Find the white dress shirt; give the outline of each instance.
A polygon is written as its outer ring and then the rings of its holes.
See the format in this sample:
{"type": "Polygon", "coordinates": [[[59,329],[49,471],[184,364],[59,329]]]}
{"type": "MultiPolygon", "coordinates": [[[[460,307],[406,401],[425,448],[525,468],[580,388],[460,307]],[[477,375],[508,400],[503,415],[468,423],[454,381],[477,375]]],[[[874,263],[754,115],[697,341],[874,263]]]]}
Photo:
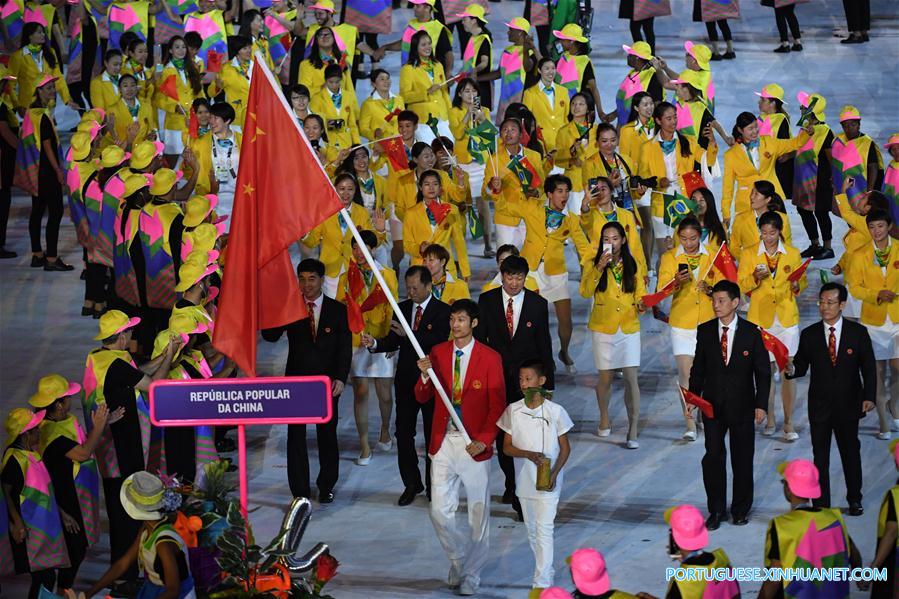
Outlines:
{"type": "MultiPolygon", "coordinates": [[[[425,300],[420,304],[413,302],[412,311],[410,317],[409,323],[410,328],[414,328],[415,318],[415,313],[420,306],[423,314],[426,309],[429,302],[432,296],[429,294],[425,300]]],[[[369,348],[368,348],[370,352],[375,352],[379,340],[375,339],[373,345],[369,348]]],[[[424,376],[422,380],[427,380],[424,376]]],[[[381,268],[379,264],[379,271],[381,268]]]]}
{"type": "Polygon", "coordinates": [[[308,305],[310,302],[313,303],[313,310],[314,324],[317,333],[319,327],[320,317],[323,301],[324,294],[320,293],[318,297],[314,300],[310,300],[304,296],[303,297],[304,302],[308,310],[308,305]]]}
{"type": "Polygon", "coordinates": [[[550,108],[550,110],[554,110],[555,85],[552,83],[548,86],[545,85],[541,79],[538,85],[541,92],[546,98],[550,108]]]}
{"type": "MultiPolygon", "coordinates": [[[[461,350],[460,363],[460,388],[464,388],[464,384],[475,341],[473,336],[464,347],[458,347],[453,343],[451,360],[452,370],[452,376],[450,388],[447,391],[452,401],[453,389],[455,385],[455,367],[456,353],[461,350]]],[[[447,431],[456,431],[457,429],[451,417],[447,425],[447,431]]]]}
{"type": "Polygon", "coordinates": [[[513,337],[517,330],[523,305],[523,301],[525,293],[523,288],[516,296],[510,296],[503,287],[501,288],[503,301],[502,308],[503,316],[504,320],[509,300],[512,299],[513,311],[513,337]]]}
{"type": "Polygon", "coordinates": [[[834,333],[836,340],[836,348],[839,349],[843,319],[841,316],[836,322],[830,325],[826,322],[822,321],[824,329],[824,336],[825,346],[829,347],[830,327],[834,328],[834,333]]]}
{"type": "Polygon", "coordinates": [[[719,347],[723,331],[723,327],[727,326],[728,329],[727,334],[727,359],[726,363],[729,364],[730,358],[732,354],[733,343],[739,318],[734,314],[733,320],[726,325],[718,318],[718,327],[719,347]]]}

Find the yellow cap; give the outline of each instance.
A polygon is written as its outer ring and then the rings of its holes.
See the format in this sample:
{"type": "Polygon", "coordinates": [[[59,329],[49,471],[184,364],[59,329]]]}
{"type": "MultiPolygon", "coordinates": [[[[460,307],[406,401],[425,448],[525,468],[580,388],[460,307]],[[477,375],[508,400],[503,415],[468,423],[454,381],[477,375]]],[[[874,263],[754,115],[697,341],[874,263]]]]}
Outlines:
{"type": "Polygon", "coordinates": [[[126,152],[116,145],[110,145],[103,149],[101,153],[100,160],[101,167],[106,168],[111,168],[119,166],[126,160],[130,158],[130,154],[126,152]]]}
{"type": "Polygon", "coordinates": [[[634,43],[633,46],[622,45],[622,47],[626,53],[648,61],[654,58],[650,45],[646,42],[641,40],[634,43]]]}
{"type": "Polygon", "coordinates": [[[701,84],[699,73],[691,69],[686,69],[679,74],[677,79],[670,80],[670,83],[677,84],[683,84],[692,86],[701,92],[702,90],[702,82],[701,84]]]}
{"type": "Polygon", "coordinates": [[[780,101],[785,105],[784,98],[784,91],[782,87],[775,83],[771,83],[764,86],[760,92],[755,92],[755,94],[763,98],[772,99],[776,99],[780,101]]]}
{"type": "Polygon", "coordinates": [[[100,317],[99,322],[99,333],[93,338],[96,340],[103,340],[136,326],[141,320],[139,317],[129,318],[125,313],[118,310],[109,310],[100,317]]]}
{"type": "Polygon", "coordinates": [[[708,47],[702,44],[695,44],[688,40],[684,45],[686,52],[695,59],[701,69],[707,71],[709,70],[712,53],[708,47]]]}
{"type": "Polygon", "coordinates": [[[17,408],[10,411],[5,422],[5,426],[7,434],[7,445],[12,444],[21,434],[38,426],[45,416],[45,410],[34,412],[24,408],[17,408]]]}
{"type": "Polygon", "coordinates": [[[436,4],[436,0],[409,0],[410,3],[416,5],[428,5],[434,8],[436,4]]]}
{"type": "Polygon", "coordinates": [[[471,4],[461,13],[456,13],[456,16],[461,18],[468,17],[474,18],[484,23],[487,23],[486,14],[484,7],[478,4],[471,4]]]}
{"type": "Polygon", "coordinates": [[[185,312],[179,312],[172,315],[169,320],[168,329],[178,334],[199,334],[205,332],[208,328],[206,324],[198,320],[193,314],[185,312]]]}
{"type": "Polygon", "coordinates": [[[134,145],[132,149],[132,154],[130,164],[131,168],[138,170],[143,169],[149,166],[153,159],[163,154],[164,149],[164,144],[157,141],[145,141],[134,145]]]}
{"type": "Polygon", "coordinates": [[[127,198],[141,189],[149,186],[153,175],[129,172],[122,175],[122,179],[125,187],[123,197],[127,198]]]}
{"type": "Polygon", "coordinates": [[[848,105],[841,107],[839,120],[841,123],[848,120],[860,120],[861,118],[860,111],[855,106],[848,105]]]}
{"type": "Polygon", "coordinates": [[[817,93],[808,94],[804,92],[800,92],[797,96],[801,107],[804,109],[811,105],[813,101],[815,104],[813,114],[819,122],[824,122],[826,118],[825,111],[827,104],[826,99],[821,95],[817,93]]]}
{"type": "Polygon", "coordinates": [[[583,31],[581,27],[573,23],[568,23],[563,27],[561,31],[557,30],[553,31],[554,36],[560,39],[565,40],[587,43],[588,39],[583,35],[583,31]]]}
{"type": "Polygon", "coordinates": [[[86,132],[75,132],[71,138],[72,158],[76,161],[83,161],[89,156],[91,148],[92,140],[90,134],[86,132]]]}
{"type": "Polygon", "coordinates": [[[335,12],[335,8],[334,4],[332,0],[318,0],[316,3],[308,7],[307,6],[307,10],[321,10],[333,13],[335,12]]]}
{"type": "Polygon", "coordinates": [[[190,198],[186,204],[183,225],[186,227],[197,227],[207,218],[213,209],[217,206],[218,200],[216,195],[212,194],[208,194],[205,196],[195,195],[190,198]]]}
{"type": "Polygon", "coordinates": [[[516,17],[505,23],[505,25],[511,29],[522,31],[527,34],[529,34],[531,29],[531,25],[528,20],[522,17],[516,17]]]}
{"type": "Polygon", "coordinates": [[[895,133],[890,136],[887,142],[884,146],[885,149],[888,149],[894,145],[899,145],[899,133],[895,133]]]}
{"type": "MultiPolygon", "coordinates": [[[[182,346],[187,343],[189,339],[187,335],[182,335],[170,329],[164,329],[158,333],[154,340],[153,350],[151,354],[151,359],[155,359],[164,352],[169,343],[170,340],[177,337],[181,337],[182,341],[182,346]]],[[[177,353],[173,356],[173,360],[177,358],[181,351],[180,346],[177,353]]]]}
{"type": "Polygon", "coordinates": [[[189,289],[217,270],[217,265],[215,261],[218,257],[219,253],[214,250],[210,252],[194,249],[179,269],[179,284],[173,289],[177,292],[183,292],[189,289]]]}
{"type": "Polygon", "coordinates": [[[74,395],[81,391],[81,385],[77,383],[69,381],[62,376],[57,374],[52,374],[43,377],[39,380],[37,392],[29,399],[29,404],[36,408],[45,408],[60,398],[74,395]]]}
{"type": "Polygon", "coordinates": [[[168,168],[159,168],[153,175],[153,180],[149,190],[151,195],[156,196],[163,196],[169,193],[177,182],[181,179],[182,172],[173,170],[168,168]]]}

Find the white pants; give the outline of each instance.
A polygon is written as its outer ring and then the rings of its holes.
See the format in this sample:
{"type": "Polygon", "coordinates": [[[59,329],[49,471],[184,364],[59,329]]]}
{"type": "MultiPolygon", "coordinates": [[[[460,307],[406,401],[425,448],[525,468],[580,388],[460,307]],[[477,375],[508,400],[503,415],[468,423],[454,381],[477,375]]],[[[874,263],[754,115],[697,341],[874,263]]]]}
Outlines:
{"type": "Polygon", "coordinates": [[[432,496],[430,514],[438,539],[451,563],[460,565],[462,579],[468,579],[476,588],[480,581],[480,573],[488,558],[490,509],[489,476],[490,460],[477,462],[465,451],[465,442],[459,432],[447,434],[438,453],[432,458],[431,471],[432,496]],[[458,508],[460,485],[464,485],[468,504],[468,517],[471,533],[468,542],[456,525],[456,512],[458,508]]]}
{"type": "Polygon", "coordinates": [[[559,496],[554,494],[545,497],[529,498],[519,497],[529,542],[536,561],[532,587],[537,588],[547,588],[553,586],[554,574],[553,562],[554,556],[554,520],[556,515],[559,496]]]}
{"type": "Polygon", "coordinates": [[[526,228],[523,220],[516,226],[510,226],[496,223],[496,242],[495,247],[499,247],[506,244],[511,244],[520,250],[523,246],[526,235],[526,228]]]}
{"type": "Polygon", "coordinates": [[[326,275],[324,278],[323,288],[322,290],[324,295],[332,299],[335,299],[337,294],[339,281],[339,277],[330,277],[326,275]]]}

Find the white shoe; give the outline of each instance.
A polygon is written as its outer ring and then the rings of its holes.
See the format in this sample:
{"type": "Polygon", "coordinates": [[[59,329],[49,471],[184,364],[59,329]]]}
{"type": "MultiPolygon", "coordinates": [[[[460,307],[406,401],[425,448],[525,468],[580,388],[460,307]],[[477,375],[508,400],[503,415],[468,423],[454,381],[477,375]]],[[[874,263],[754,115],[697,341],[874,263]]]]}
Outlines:
{"type": "Polygon", "coordinates": [[[794,431],[790,431],[792,432],[784,432],[784,440],[788,442],[794,442],[799,439],[799,434],[794,431]]]}
{"type": "Polygon", "coordinates": [[[891,432],[887,431],[888,432],[881,432],[876,435],[878,439],[883,440],[890,440],[891,438],[891,432]]]}
{"type": "Polygon", "coordinates": [[[378,440],[377,445],[378,449],[384,452],[390,452],[393,447],[393,439],[390,439],[387,443],[383,443],[379,441],[378,440]]]}
{"type": "Polygon", "coordinates": [[[626,447],[629,449],[638,449],[639,447],[639,443],[636,439],[631,439],[626,441],[626,447]]]}
{"type": "Polygon", "coordinates": [[[688,430],[683,433],[682,439],[684,440],[691,441],[695,441],[697,437],[697,432],[688,430]]]}
{"type": "Polygon", "coordinates": [[[354,461],[357,466],[368,466],[371,461],[371,454],[368,455],[370,456],[364,457],[360,455],[358,458],[357,457],[354,461]]]}
{"type": "Polygon", "coordinates": [[[597,431],[597,433],[596,433],[598,437],[607,437],[609,436],[611,432],[611,428],[607,428],[603,429],[598,426],[597,431]]]}
{"type": "Polygon", "coordinates": [[[459,588],[461,581],[461,566],[457,562],[453,561],[447,577],[447,583],[450,589],[455,589],[459,588]]]}
{"type": "Polygon", "coordinates": [[[899,419],[894,418],[892,421],[892,430],[895,431],[899,431],[899,419]]]}
{"type": "Polygon", "coordinates": [[[775,432],[776,428],[775,426],[766,426],[764,430],[763,430],[761,434],[768,437],[773,436],[775,432]]]}
{"type": "Polygon", "coordinates": [[[473,582],[469,577],[465,577],[465,578],[461,583],[459,589],[458,594],[462,596],[472,596],[476,594],[479,585],[473,582]]]}

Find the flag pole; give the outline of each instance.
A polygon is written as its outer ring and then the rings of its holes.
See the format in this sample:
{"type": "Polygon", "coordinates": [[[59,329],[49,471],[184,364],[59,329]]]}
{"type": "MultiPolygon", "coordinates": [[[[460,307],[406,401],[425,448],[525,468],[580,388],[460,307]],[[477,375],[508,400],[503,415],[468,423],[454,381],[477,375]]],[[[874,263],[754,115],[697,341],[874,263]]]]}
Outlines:
{"type": "Polygon", "coordinates": [[[715,261],[719,255],[723,246],[727,244],[725,240],[721,245],[719,245],[718,249],[712,259],[710,260],[709,265],[703,276],[700,280],[701,281],[705,280],[708,275],[711,271],[714,266],[715,261]]]}
{"type": "MultiPolygon", "coordinates": [[[[356,242],[357,246],[362,252],[374,275],[383,290],[390,290],[368,248],[352,220],[349,211],[342,207],[340,212],[356,242]]],[[[471,444],[471,439],[466,431],[443,386],[433,369],[429,367],[428,375],[445,406],[455,426],[461,433],[466,444],[471,444]]],[[[406,335],[420,359],[425,358],[425,354],[409,324],[402,313],[397,302],[392,293],[387,291],[385,295],[406,335]]]]}

